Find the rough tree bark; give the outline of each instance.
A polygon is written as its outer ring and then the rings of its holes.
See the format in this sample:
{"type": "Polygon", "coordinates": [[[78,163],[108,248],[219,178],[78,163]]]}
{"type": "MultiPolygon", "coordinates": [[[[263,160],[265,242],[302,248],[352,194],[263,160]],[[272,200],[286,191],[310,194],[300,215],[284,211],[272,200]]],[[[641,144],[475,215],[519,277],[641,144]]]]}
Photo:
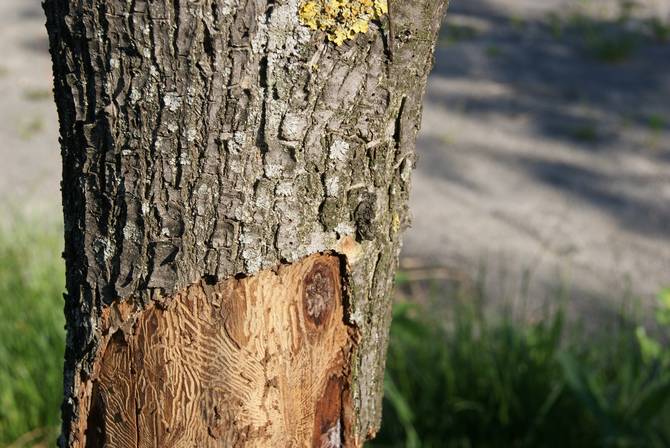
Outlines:
{"type": "Polygon", "coordinates": [[[408,224],[407,200],[423,94],[445,0],[391,1],[388,13],[384,0],[45,0],[61,134],[65,231],[67,345],[61,447],[104,446],[358,446],[375,434],[380,422],[383,369],[390,319],[390,294],[402,231],[408,224]]]}

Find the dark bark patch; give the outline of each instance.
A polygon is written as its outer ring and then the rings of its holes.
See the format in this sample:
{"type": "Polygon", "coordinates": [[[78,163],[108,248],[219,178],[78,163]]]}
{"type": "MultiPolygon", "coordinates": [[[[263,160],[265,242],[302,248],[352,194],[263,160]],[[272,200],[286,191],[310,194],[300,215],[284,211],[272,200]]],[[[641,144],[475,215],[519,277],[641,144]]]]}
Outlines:
{"type": "Polygon", "coordinates": [[[303,303],[305,312],[308,318],[317,326],[321,326],[327,319],[333,306],[335,299],[335,283],[334,274],[330,266],[322,263],[316,263],[306,275],[304,280],[303,303]]]}
{"type": "Polygon", "coordinates": [[[342,423],[341,419],[342,411],[342,393],[345,388],[344,379],[338,376],[330,377],[321,399],[317,404],[312,441],[313,448],[340,448],[342,445],[342,423]]]}
{"type": "Polygon", "coordinates": [[[376,196],[373,194],[366,194],[364,198],[356,208],[355,215],[358,236],[360,240],[373,240],[377,229],[374,224],[376,213],[376,196]]]}
{"type": "Polygon", "coordinates": [[[106,442],[106,431],[105,418],[106,412],[104,400],[100,392],[97,382],[93,386],[91,406],[87,420],[86,439],[86,448],[95,448],[104,446],[106,442]]]}

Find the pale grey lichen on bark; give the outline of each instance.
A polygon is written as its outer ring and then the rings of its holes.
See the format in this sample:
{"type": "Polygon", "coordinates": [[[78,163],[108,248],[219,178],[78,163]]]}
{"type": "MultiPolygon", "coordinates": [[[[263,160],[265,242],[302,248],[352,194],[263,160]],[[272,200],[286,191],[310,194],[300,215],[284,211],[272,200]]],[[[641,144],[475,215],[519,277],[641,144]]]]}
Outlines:
{"type": "Polygon", "coordinates": [[[369,31],[338,47],[298,21],[299,0],[127,0],[46,0],[63,154],[63,193],[66,227],[68,347],[65,420],[77,413],[76,390],[78,377],[86,374],[88,360],[82,355],[100,340],[98,321],[102,306],[121,300],[156,301],[204,278],[224,279],[242,273],[246,275],[317,252],[334,249],[343,236],[353,236],[363,248],[360,259],[349,266],[350,321],[359,328],[361,339],[353,368],[358,376],[353,385],[361,433],[374,432],[379,422],[382,377],[390,309],[390,294],[402,229],[408,225],[407,206],[414,142],[420,119],[421,100],[444,5],[440,0],[390,3],[391,17],[370,25],[369,31]]]}

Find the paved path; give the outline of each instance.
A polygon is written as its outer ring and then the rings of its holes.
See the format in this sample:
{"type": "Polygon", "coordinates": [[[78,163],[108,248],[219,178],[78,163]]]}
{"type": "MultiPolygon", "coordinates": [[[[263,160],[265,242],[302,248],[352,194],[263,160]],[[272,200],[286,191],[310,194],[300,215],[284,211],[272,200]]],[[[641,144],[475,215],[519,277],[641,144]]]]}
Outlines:
{"type": "Polygon", "coordinates": [[[59,184],[60,172],[60,156],[58,142],[58,122],[51,92],[51,67],[43,15],[39,0],[0,0],[0,201],[21,205],[27,203],[33,208],[58,209],[60,202],[59,184]]]}
{"type": "MultiPolygon", "coordinates": [[[[628,290],[649,300],[665,285],[670,285],[670,67],[670,43],[660,44],[642,34],[642,23],[606,26],[605,19],[619,14],[599,1],[590,22],[568,19],[575,11],[567,1],[502,1],[454,0],[429,84],[412,199],[414,226],[406,238],[405,254],[456,267],[474,276],[482,265],[495,280],[492,287],[512,292],[525,271],[530,274],[536,296],[563,284],[570,284],[579,302],[610,307],[628,290]],[[624,61],[617,63],[603,62],[597,52],[583,35],[586,25],[614,42],[641,41],[624,61]]],[[[670,1],[647,4],[656,15],[670,21],[670,1]]]]}
{"type": "MultiPolygon", "coordinates": [[[[670,280],[670,46],[642,35],[640,22],[605,27],[604,20],[619,15],[612,2],[592,0],[590,13],[581,11],[582,19],[574,19],[574,2],[563,0],[452,0],[451,12],[436,55],[436,66],[429,85],[412,200],[414,227],[407,235],[404,253],[424,263],[446,265],[474,277],[482,265],[489,273],[490,286],[500,295],[515,289],[524,272],[530,274],[534,297],[542,297],[561,284],[570,284],[581,304],[611,309],[627,288],[648,299],[670,280]],[[590,53],[584,26],[597,30],[596,36],[632,36],[641,42],[622,63],[605,63],[590,53]]],[[[58,187],[60,172],[56,114],[50,96],[50,65],[39,0],[1,0],[0,13],[0,200],[58,212],[60,197],[58,187]]],[[[670,1],[648,1],[645,12],[670,20],[670,1]]]]}

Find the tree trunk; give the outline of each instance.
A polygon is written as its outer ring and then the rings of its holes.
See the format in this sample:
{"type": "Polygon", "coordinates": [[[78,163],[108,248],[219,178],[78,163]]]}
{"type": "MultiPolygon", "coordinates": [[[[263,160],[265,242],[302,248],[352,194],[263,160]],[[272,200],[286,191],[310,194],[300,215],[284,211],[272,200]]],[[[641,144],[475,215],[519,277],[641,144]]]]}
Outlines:
{"type": "Polygon", "coordinates": [[[45,0],[62,145],[65,231],[67,345],[61,446],[204,446],[358,446],[374,435],[380,423],[383,369],[390,319],[390,295],[402,230],[408,225],[407,200],[422,98],[445,0],[392,1],[387,14],[385,0],[165,0],[45,0]]]}

